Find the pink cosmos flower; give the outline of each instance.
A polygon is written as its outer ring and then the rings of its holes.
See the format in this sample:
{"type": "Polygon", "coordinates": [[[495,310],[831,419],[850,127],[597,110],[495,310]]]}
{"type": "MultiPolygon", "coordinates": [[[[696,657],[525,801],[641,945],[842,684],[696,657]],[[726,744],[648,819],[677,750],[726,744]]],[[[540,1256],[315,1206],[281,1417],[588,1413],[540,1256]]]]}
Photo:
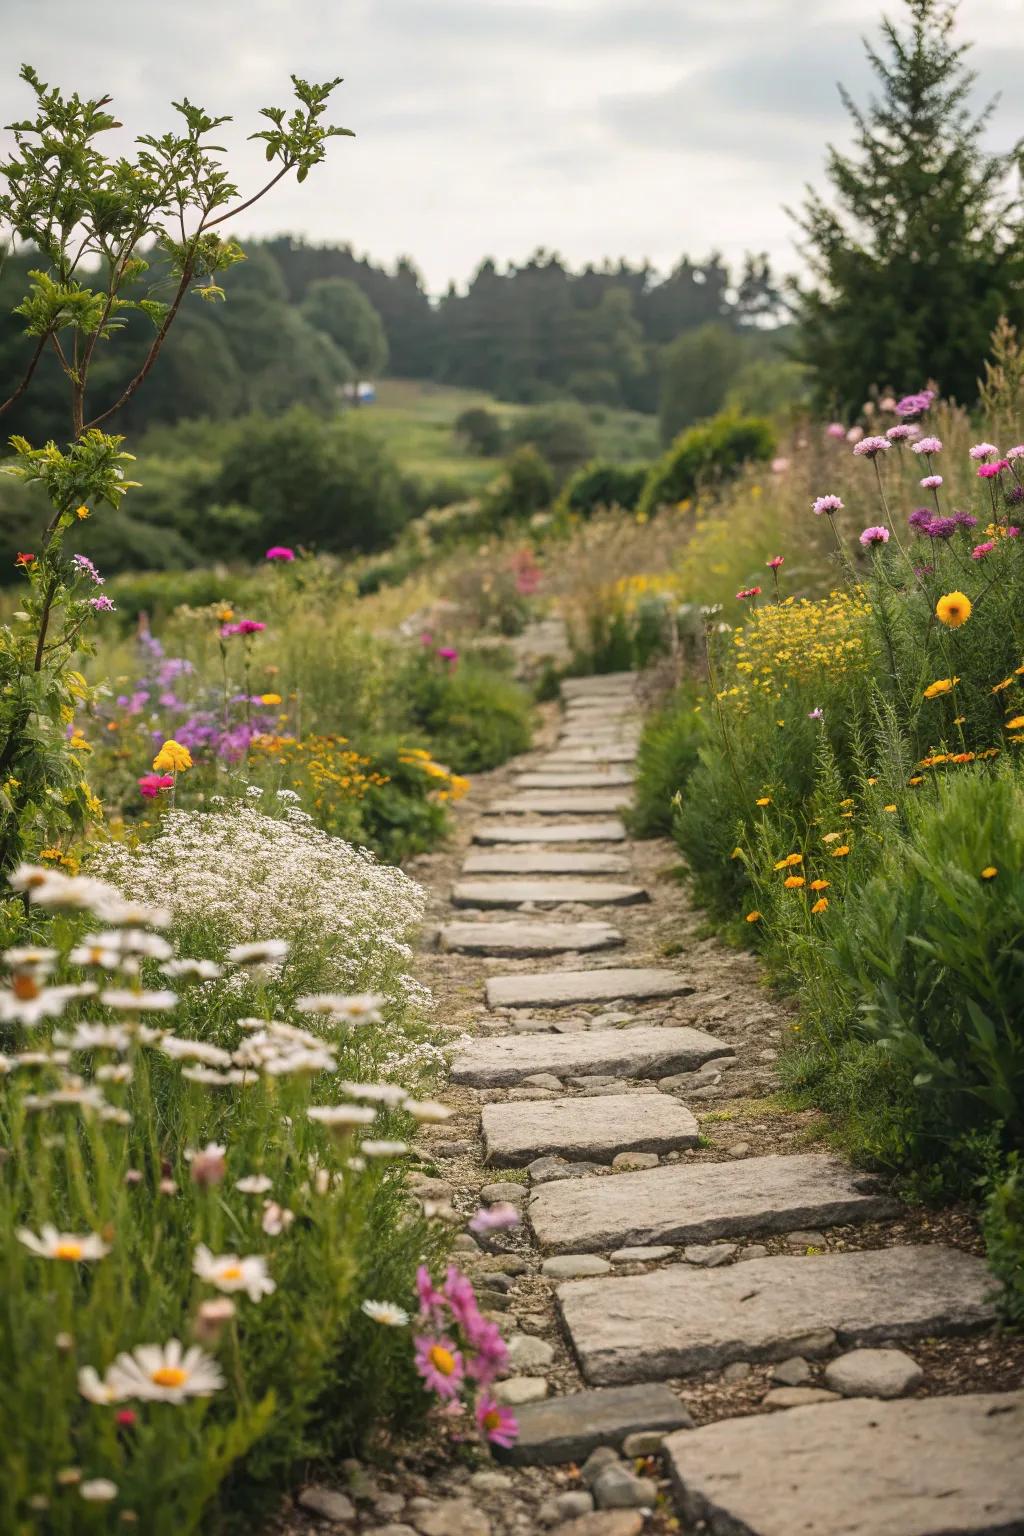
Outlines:
{"type": "Polygon", "coordinates": [[[817,498],[812,505],[813,512],[817,515],[830,514],[843,510],[844,504],[838,495],[829,494],[817,498]]]}
{"type": "Polygon", "coordinates": [[[223,625],[220,631],[221,636],[226,638],[237,635],[246,636],[262,632],[266,629],[266,623],[245,619],[240,621],[223,625]]]}
{"type": "Polygon", "coordinates": [[[766,562],[767,568],[777,571],[783,564],[785,557],[778,555],[766,562]]]}
{"type": "Polygon", "coordinates": [[[439,1319],[445,1309],[446,1303],[444,1295],[433,1284],[428,1270],[425,1265],[420,1265],[416,1275],[416,1287],[420,1305],[421,1315],[425,1318],[439,1319]]]}
{"type": "Polygon", "coordinates": [[[111,612],[116,611],[115,603],[106,594],[90,598],[89,603],[92,609],[97,612],[111,612]]]}
{"type": "Polygon", "coordinates": [[[452,1339],[446,1336],[432,1337],[423,1335],[415,1337],[415,1367],[428,1389],[434,1391],[440,1398],[450,1400],[457,1396],[465,1373],[463,1357],[452,1339]]]}
{"type": "Polygon", "coordinates": [[[455,663],[458,659],[459,653],[456,647],[439,647],[436,653],[439,658],[450,663],[455,663]]]}
{"type": "Polygon", "coordinates": [[[470,1232],[481,1233],[514,1228],[519,1224],[520,1218],[518,1210],[510,1203],[499,1203],[487,1208],[482,1208],[475,1214],[468,1224],[470,1232]]]}
{"type": "Polygon", "coordinates": [[[869,436],[863,438],[856,443],[853,448],[854,455],[873,459],[880,453],[888,451],[891,445],[887,438],[878,436],[869,436]]]}
{"type": "Polygon", "coordinates": [[[931,455],[942,451],[943,444],[936,436],[924,436],[912,445],[912,451],[918,454],[931,455]]]}
{"type": "Polygon", "coordinates": [[[995,541],[987,541],[975,546],[971,552],[972,559],[980,561],[988,556],[996,547],[995,541]]]}
{"type": "Polygon", "coordinates": [[[499,1404],[489,1394],[482,1394],[476,1405],[476,1421],[481,1434],[491,1443],[507,1449],[513,1445],[519,1433],[518,1423],[511,1409],[499,1404]]]}
{"type": "Polygon", "coordinates": [[[922,488],[931,489],[936,489],[943,484],[943,476],[939,475],[929,475],[922,478],[919,482],[922,488]]]}
{"type": "Polygon", "coordinates": [[[889,530],[883,525],[873,525],[863,530],[858,541],[865,547],[877,546],[887,543],[890,537],[889,530]]]}
{"type": "Polygon", "coordinates": [[[270,561],[292,562],[295,558],[295,553],[290,547],[274,545],[270,547],[266,552],[265,558],[270,561]]]}
{"type": "Polygon", "coordinates": [[[969,451],[969,456],[972,460],[979,461],[986,461],[994,455],[998,455],[999,450],[996,445],[986,442],[981,442],[971,447],[969,451]]]}
{"type": "Polygon", "coordinates": [[[1002,471],[1009,468],[1009,461],[1005,459],[1001,459],[994,463],[980,465],[977,472],[978,476],[982,478],[991,479],[997,478],[1002,471]]]}
{"type": "Polygon", "coordinates": [[[140,777],[137,781],[139,789],[144,798],[155,799],[161,791],[174,787],[174,776],[151,773],[140,777]]]}
{"type": "Polygon", "coordinates": [[[834,422],[829,424],[826,430],[826,435],[830,438],[837,440],[845,439],[846,431],[842,423],[834,422]]]}

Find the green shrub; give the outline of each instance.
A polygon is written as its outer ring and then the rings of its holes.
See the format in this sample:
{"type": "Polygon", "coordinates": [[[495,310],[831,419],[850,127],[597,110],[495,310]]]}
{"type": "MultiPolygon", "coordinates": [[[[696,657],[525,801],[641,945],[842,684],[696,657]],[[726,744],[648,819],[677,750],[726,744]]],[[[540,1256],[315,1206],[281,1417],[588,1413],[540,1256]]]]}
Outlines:
{"type": "Polygon", "coordinates": [[[576,402],[553,402],[520,415],[513,423],[509,436],[513,446],[530,446],[540,454],[560,481],[592,456],[596,445],[586,411],[576,402]]]}
{"type": "Polygon", "coordinates": [[[531,737],[531,703],[526,691],[495,668],[472,658],[447,661],[427,652],[406,666],[399,680],[412,723],[426,733],[438,758],[457,774],[488,771],[529,748],[531,737]]]}
{"type": "Polygon", "coordinates": [[[491,525],[497,528],[507,521],[525,518],[549,506],[554,494],[554,480],[550,468],[537,449],[529,444],[519,448],[506,460],[502,474],[486,489],[482,498],[484,512],[491,525]]]}
{"type": "Polygon", "coordinates": [[[474,453],[488,457],[496,456],[502,451],[505,436],[500,417],[494,412],[483,407],[472,407],[460,413],[454,424],[455,435],[474,453]]]}
{"type": "Polygon", "coordinates": [[[1004,1172],[992,1178],[989,1183],[983,1220],[983,1227],[990,1264],[995,1274],[1005,1287],[1000,1298],[1000,1309],[1007,1322],[1018,1328],[1024,1327],[1024,1163],[1017,1152],[1009,1154],[1004,1172]]]}
{"type": "Polygon", "coordinates": [[[682,433],[663,456],[650,469],[639,504],[639,511],[652,516],[661,505],[677,503],[693,497],[699,485],[728,476],[746,462],[768,460],[775,450],[775,436],[770,424],[761,418],[722,415],[682,433]]]}
{"type": "Polygon", "coordinates": [[[704,734],[704,716],[698,705],[698,691],[693,684],[682,687],[664,707],[646,720],[638,752],[633,805],[628,817],[630,828],[637,837],[667,836],[672,832],[675,813],[674,800],[696,766],[701,742],[704,734]]]}
{"type": "Polygon", "coordinates": [[[569,512],[584,517],[592,516],[597,510],[619,507],[631,512],[638,506],[649,471],[647,465],[628,465],[599,460],[594,460],[577,471],[567,483],[560,499],[560,506],[569,512]]]}

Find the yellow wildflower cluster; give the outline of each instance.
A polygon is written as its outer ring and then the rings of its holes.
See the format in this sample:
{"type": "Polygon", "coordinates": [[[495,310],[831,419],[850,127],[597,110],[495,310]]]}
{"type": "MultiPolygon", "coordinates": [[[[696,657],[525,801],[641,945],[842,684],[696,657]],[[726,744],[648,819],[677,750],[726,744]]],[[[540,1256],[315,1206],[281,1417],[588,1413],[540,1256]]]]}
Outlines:
{"type": "MultiPolygon", "coordinates": [[[[362,799],[371,788],[382,786],[390,782],[389,776],[372,767],[372,759],[356,752],[345,737],[329,735],[313,735],[301,741],[290,735],[261,735],[253,739],[252,750],[261,752],[281,766],[301,769],[314,793],[314,806],[321,808],[325,800],[362,799]]],[[[302,787],[303,779],[297,778],[292,781],[296,788],[302,787]]]]}
{"type": "Polygon", "coordinates": [[[677,588],[678,578],[670,573],[639,574],[622,577],[604,588],[601,595],[609,605],[631,615],[642,602],[648,599],[672,594],[677,588]]]}
{"type": "Polygon", "coordinates": [[[399,753],[399,761],[405,766],[418,768],[430,778],[438,781],[438,799],[457,801],[466,793],[469,787],[469,779],[452,773],[448,769],[434,761],[429,752],[421,748],[408,748],[399,753]]]}
{"type": "Polygon", "coordinates": [[[871,610],[861,587],[846,591],[834,591],[821,600],[787,598],[780,604],[768,604],[752,612],[743,629],[734,633],[735,667],[740,684],[724,690],[717,697],[748,701],[757,692],[778,699],[790,683],[809,683],[827,674],[867,670],[871,660],[867,648],[864,619],[871,610]]]}

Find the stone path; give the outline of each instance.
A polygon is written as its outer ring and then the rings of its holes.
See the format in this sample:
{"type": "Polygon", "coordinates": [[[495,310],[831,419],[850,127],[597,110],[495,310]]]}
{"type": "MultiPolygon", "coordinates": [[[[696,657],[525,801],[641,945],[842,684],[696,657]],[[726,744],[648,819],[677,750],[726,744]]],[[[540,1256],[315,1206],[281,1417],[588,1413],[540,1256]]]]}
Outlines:
{"type": "Polygon", "coordinates": [[[454,1254],[508,1339],[512,1365],[498,1395],[516,1408],[521,1434],[502,1471],[435,1470],[395,1525],[360,1526],[393,1536],[467,1531],[472,1536],[627,1536],[674,1531],[729,1536],[964,1536],[1024,1531],[1024,1348],[993,1332],[992,1284],[973,1223],[964,1211],[934,1214],[897,1205],[889,1190],[827,1149],[817,1112],[793,1112],[775,1095],[774,1062],[792,1019],[765,991],[755,961],[705,936],[679,885],[663,875],[678,859],[669,846],[629,842],[615,811],[626,808],[640,712],[632,675],[567,680],[543,748],[469,793],[467,822],[455,853],[424,857],[414,872],[432,888],[436,946],[420,967],[451,1033],[448,1123],[422,1129],[417,1148],[435,1173],[415,1176],[421,1198],[450,1203],[461,1220],[486,1204],[512,1202],[523,1214],[517,1231],[452,1236],[454,1254]]]}

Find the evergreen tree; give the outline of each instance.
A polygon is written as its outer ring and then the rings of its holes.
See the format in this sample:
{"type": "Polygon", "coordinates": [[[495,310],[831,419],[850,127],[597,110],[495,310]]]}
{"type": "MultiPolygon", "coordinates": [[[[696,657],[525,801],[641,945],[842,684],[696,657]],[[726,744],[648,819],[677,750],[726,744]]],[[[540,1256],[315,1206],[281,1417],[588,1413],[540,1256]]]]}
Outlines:
{"type": "Polygon", "coordinates": [[[812,369],[819,399],[856,409],[872,385],[908,392],[932,379],[965,404],[976,398],[978,367],[999,314],[1024,320],[1024,243],[1019,186],[1021,145],[1004,154],[987,153],[980,142],[994,104],[974,117],[967,103],[976,76],[963,61],[969,46],[954,40],[957,0],[907,0],[908,29],[883,21],[881,50],[865,45],[880,91],[862,110],[843,89],[842,97],[854,123],[854,148],[846,155],[831,147],[827,164],[835,207],[810,189],[800,221],[816,286],[798,293],[799,352],[812,369]]]}

